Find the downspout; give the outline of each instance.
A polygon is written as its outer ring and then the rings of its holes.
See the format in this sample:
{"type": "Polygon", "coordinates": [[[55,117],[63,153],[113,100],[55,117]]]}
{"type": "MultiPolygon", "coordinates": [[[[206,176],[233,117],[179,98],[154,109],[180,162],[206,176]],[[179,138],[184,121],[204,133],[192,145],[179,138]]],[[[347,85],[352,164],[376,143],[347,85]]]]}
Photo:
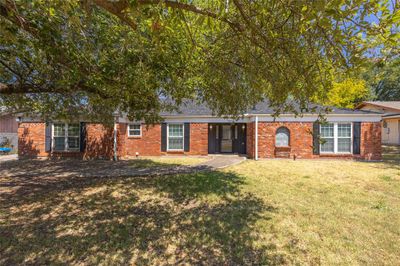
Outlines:
{"type": "Polygon", "coordinates": [[[258,160],[258,117],[256,114],[255,119],[255,155],[254,159],[257,160],[258,160]]]}
{"type": "Polygon", "coordinates": [[[117,119],[116,117],[114,124],[114,142],[113,140],[114,146],[113,145],[114,150],[114,161],[117,161],[118,160],[117,151],[117,119]]]}
{"type": "Polygon", "coordinates": [[[114,161],[116,161],[118,160],[117,147],[117,124],[119,120],[119,117],[120,115],[118,111],[116,111],[113,113],[114,121],[114,128],[113,145],[113,149],[114,161]]]}

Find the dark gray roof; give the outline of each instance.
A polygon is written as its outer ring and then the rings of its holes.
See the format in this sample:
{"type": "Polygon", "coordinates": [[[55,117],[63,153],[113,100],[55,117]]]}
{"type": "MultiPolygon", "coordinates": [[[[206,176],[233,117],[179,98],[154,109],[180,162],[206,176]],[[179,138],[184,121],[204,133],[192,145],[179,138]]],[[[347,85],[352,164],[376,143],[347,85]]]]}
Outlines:
{"type": "MultiPolygon", "coordinates": [[[[297,113],[310,114],[320,114],[318,113],[335,114],[380,114],[377,112],[370,111],[364,110],[356,110],[345,108],[340,108],[327,106],[323,106],[314,104],[309,104],[306,109],[300,110],[301,109],[298,104],[293,102],[291,105],[294,108],[291,110],[281,110],[279,114],[294,114],[293,109],[297,111],[297,113]]],[[[215,115],[209,107],[204,103],[198,103],[194,101],[184,101],[180,106],[178,111],[165,112],[161,112],[161,116],[210,116],[215,115]]],[[[260,102],[246,112],[244,113],[251,114],[269,114],[271,115],[276,113],[274,109],[270,107],[269,101],[265,100],[260,102]]]]}
{"type": "Polygon", "coordinates": [[[169,112],[165,111],[160,113],[161,116],[209,116],[213,115],[213,113],[211,109],[205,104],[198,103],[194,101],[184,101],[179,107],[179,111],[171,111],[169,112]]]}
{"type": "Polygon", "coordinates": [[[400,113],[394,113],[392,114],[387,114],[382,116],[385,117],[389,117],[389,118],[394,116],[398,117],[396,116],[400,116],[400,113]]]}

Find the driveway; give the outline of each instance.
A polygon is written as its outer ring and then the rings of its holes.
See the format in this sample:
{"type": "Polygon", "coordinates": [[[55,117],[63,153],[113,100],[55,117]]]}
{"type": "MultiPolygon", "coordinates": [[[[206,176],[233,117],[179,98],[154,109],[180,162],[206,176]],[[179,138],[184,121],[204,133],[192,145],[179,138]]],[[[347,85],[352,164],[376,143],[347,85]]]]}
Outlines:
{"type": "Polygon", "coordinates": [[[9,161],[17,160],[18,158],[17,154],[13,154],[9,155],[0,155],[0,162],[4,162],[9,161]]]}

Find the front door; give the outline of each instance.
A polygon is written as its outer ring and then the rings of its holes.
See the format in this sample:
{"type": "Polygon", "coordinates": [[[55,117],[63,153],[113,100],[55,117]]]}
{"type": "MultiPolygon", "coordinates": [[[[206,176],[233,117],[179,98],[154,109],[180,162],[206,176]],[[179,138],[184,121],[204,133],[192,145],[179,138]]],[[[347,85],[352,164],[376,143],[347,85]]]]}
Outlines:
{"type": "Polygon", "coordinates": [[[208,124],[208,154],[223,153],[231,153],[246,154],[246,124],[240,124],[208,124]]]}
{"type": "Polygon", "coordinates": [[[233,146],[234,144],[233,151],[235,153],[242,154],[246,154],[246,124],[242,123],[244,124],[236,124],[234,125],[234,129],[233,146]]]}
{"type": "Polygon", "coordinates": [[[222,125],[221,130],[222,130],[221,143],[221,152],[224,153],[232,153],[233,151],[232,146],[233,148],[232,137],[232,126],[230,125],[222,125]]]}

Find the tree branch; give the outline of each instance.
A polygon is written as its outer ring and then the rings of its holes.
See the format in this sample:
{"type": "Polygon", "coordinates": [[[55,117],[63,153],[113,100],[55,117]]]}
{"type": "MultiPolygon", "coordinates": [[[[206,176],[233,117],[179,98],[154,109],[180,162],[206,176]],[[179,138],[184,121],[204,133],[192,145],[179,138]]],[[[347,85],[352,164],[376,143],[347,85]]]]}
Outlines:
{"type": "MultiPolygon", "coordinates": [[[[198,14],[203,15],[219,20],[228,24],[232,27],[241,28],[240,25],[220,16],[214,12],[204,9],[198,7],[192,4],[188,4],[170,0],[137,0],[137,6],[152,5],[164,4],[165,6],[170,8],[183,10],[198,14]]],[[[128,17],[126,12],[131,6],[127,0],[114,1],[112,2],[108,0],[92,0],[98,6],[115,15],[130,26],[131,28],[136,29],[137,25],[128,17]]]]}
{"type": "Polygon", "coordinates": [[[0,59],[0,64],[2,65],[11,72],[15,75],[19,77],[20,79],[21,77],[20,73],[19,73],[6,64],[5,62],[0,59]]]}
{"type": "Polygon", "coordinates": [[[0,83],[0,95],[3,94],[3,95],[20,94],[33,93],[37,93],[42,92],[40,93],[48,92],[52,92],[52,90],[48,89],[43,89],[39,90],[34,88],[35,87],[29,84],[24,84],[16,83],[10,84],[0,83]]]}
{"type": "Polygon", "coordinates": [[[121,0],[116,2],[116,1],[111,2],[107,0],[93,0],[94,3],[105,10],[116,16],[122,21],[124,22],[131,27],[131,28],[136,30],[137,26],[135,22],[130,18],[129,17],[126,12],[123,12],[130,6],[127,0],[121,0]]]}
{"type": "Polygon", "coordinates": [[[36,35],[37,31],[35,27],[33,27],[29,21],[28,21],[23,17],[18,15],[18,12],[16,8],[15,4],[8,0],[7,0],[3,2],[0,2],[0,16],[2,16],[14,24],[15,24],[20,28],[33,35],[36,35]]]}
{"type": "Polygon", "coordinates": [[[184,10],[203,15],[219,20],[225,22],[234,27],[238,27],[239,25],[225,18],[223,18],[219,16],[215,13],[209,10],[203,9],[191,4],[181,3],[176,1],[166,0],[138,0],[138,4],[141,5],[156,5],[162,3],[166,6],[171,8],[184,10]]]}
{"type": "MultiPolygon", "coordinates": [[[[0,95],[22,94],[37,93],[55,93],[66,94],[71,91],[67,89],[63,88],[58,88],[54,86],[36,86],[32,84],[20,83],[14,83],[10,84],[0,83],[0,95]]],[[[74,90],[76,92],[80,91],[89,93],[97,95],[103,99],[109,99],[112,97],[97,88],[86,85],[84,81],[80,81],[75,84],[70,85],[69,88],[74,90]]]]}

